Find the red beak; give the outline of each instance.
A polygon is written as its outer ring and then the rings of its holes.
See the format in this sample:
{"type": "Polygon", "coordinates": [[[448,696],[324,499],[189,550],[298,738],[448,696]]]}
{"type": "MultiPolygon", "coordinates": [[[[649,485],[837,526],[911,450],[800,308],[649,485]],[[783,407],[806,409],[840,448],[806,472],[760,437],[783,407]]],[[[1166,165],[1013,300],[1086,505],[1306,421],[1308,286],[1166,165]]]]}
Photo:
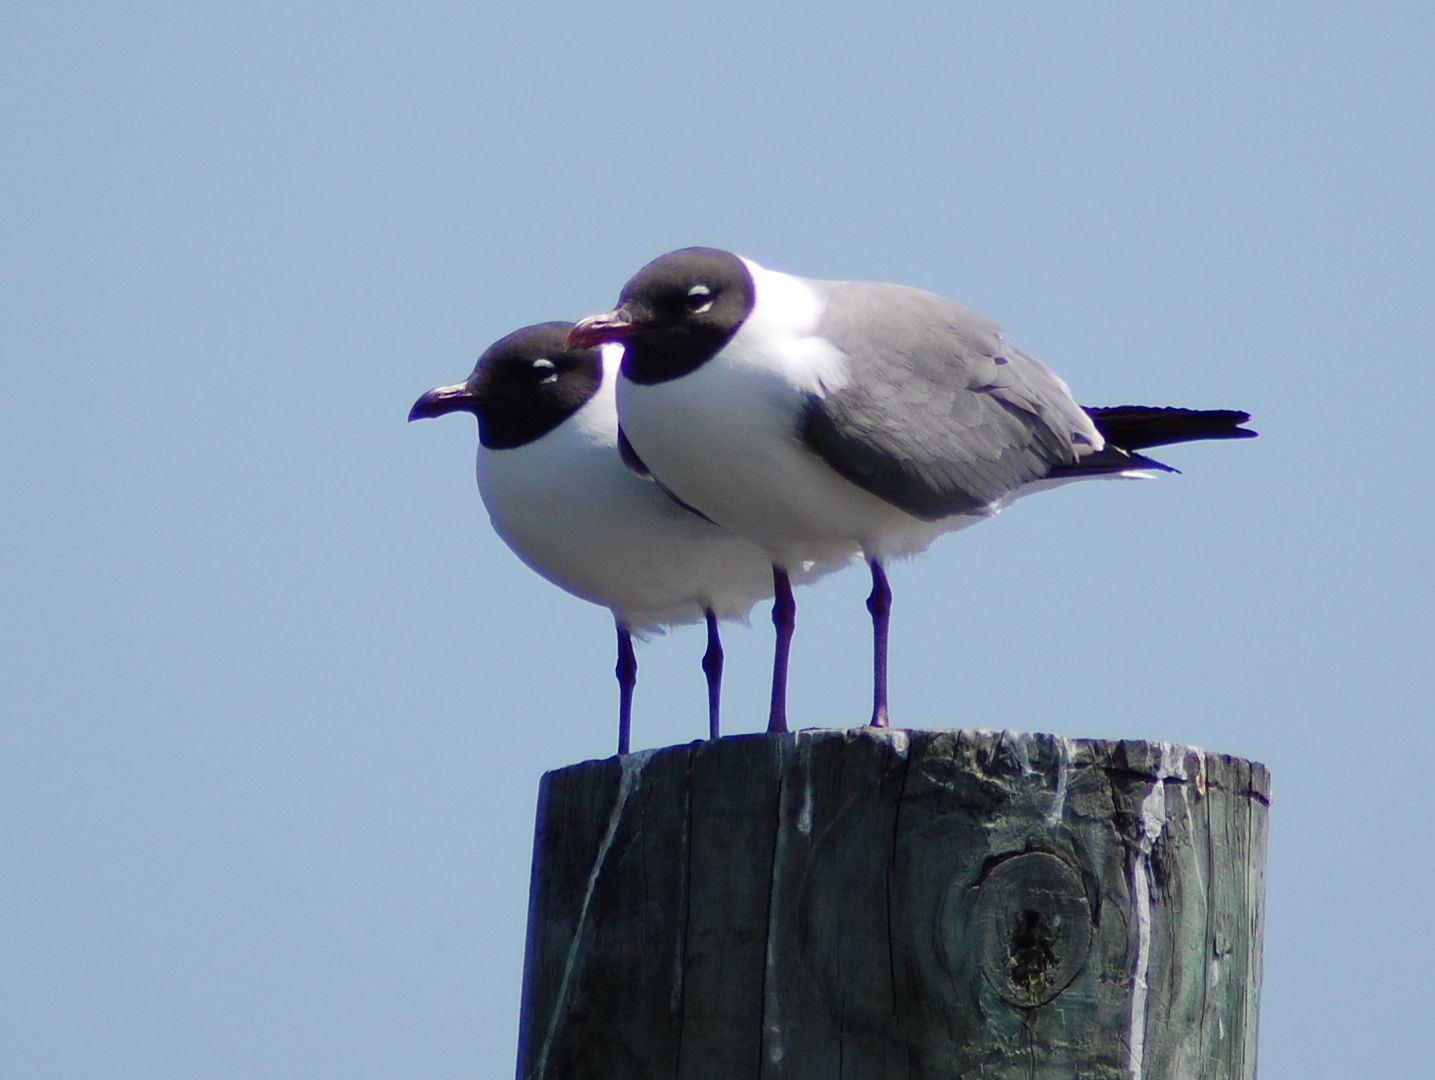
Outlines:
{"type": "Polygon", "coordinates": [[[465,411],[476,412],[479,402],[477,396],[471,392],[467,382],[434,388],[421,396],[413,405],[408,416],[409,421],[420,419],[433,418],[456,411],[465,411]]]}
{"type": "Polygon", "coordinates": [[[626,341],[637,325],[625,309],[620,307],[612,311],[592,316],[579,320],[568,333],[565,340],[565,349],[589,348],[606,343],[626,341]]]}

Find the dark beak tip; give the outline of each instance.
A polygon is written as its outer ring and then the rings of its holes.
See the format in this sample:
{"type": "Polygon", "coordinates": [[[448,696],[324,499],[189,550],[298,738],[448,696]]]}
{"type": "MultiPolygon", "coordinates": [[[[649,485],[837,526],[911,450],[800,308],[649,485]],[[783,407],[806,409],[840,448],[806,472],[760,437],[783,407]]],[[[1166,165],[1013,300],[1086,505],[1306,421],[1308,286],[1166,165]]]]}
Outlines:
{"type": "Polygon", "coordinates": [[[475,399],[464,383],[436,388],[425,393],[413,404],[408,414],[408,421],[435,418],[453,412],[462,410],[475,411],[475,399]]]}
{"type": "Polygon", "coordinates": [[[407,415],[407,421],[412,422],[416,420],[433,418],[436,414],[433,410],[433,396],[431,392],[423,395],[414,402],[407,415]]]}

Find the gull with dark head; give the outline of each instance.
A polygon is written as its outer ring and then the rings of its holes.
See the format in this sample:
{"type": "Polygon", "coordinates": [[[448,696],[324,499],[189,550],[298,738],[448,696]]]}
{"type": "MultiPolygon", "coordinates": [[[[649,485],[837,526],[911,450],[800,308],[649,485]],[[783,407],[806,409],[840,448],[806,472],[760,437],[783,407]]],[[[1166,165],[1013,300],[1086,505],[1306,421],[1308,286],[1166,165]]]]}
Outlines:
{"type": "Polygon", "coordinates": [[[1165,443],[1250,437],[1247,412],[1134,406],[1083,409],[1053,370],[1007,343],[996,325],[968,308],[923,290],[893,284],[815,280],[775,271],[727,251],[697,247],[670,252],[645,266],[622,288],[616,309],[579,321],[568,340],[579,346],[620,343],[626,347],[616,396],[622,434],[663,487],[713,521],[758,544],[772,561],[776,588],[773,617],[777,631],[769,730],[786,730],[785,694],[788,652],[796,611],[787,576],[794,567],[862,554],[870,568],[872,587],[867,603],[874,631],[874,726],[888,723],[886,661],[891,592],[883,567],[888,560],[922,550],[939,535],[982,521],[1022,495],[1074,480],[1176,471],[1140,452],[1165,443]]]}
{"type": "Polygon", "coordinates": [[[622,347],[613,344],[597,348],[564,345],[571,323],[551,322],[516,330],[485,350],[467,381],[430,390],[411,407],[410,421],[466,410],[478,418],[477,481],[495,531],[529,567],[570,593],[611,610],[617,628],[620,701],[618,750],[628,752],[637,661],[631,639],[675,624],[705,621],[708,645],[702,661],[708,687],[709,735],[717,738],[723,655],[717,621],[745,617],[755,602],[771,594],[770,562],[759,549],[680,505],[620,457],[614,389],[622,347]]]}

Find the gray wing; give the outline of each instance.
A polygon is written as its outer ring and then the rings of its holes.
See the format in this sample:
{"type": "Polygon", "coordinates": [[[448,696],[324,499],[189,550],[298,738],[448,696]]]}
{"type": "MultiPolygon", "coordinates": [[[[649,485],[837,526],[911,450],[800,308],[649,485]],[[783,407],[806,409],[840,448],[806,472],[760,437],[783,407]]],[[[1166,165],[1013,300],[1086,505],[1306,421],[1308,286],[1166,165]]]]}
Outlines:
{"type": "Polygon", "coordinates": [[[847,386],[809,400],[801,418],[800,437],[846,479],[921,519],[932,520],[958,513],[979,512],[1025,484],[1046,476],[1054,467],[1071,464],[1101,442],[1098,432],[1058,377],[1040,362],[1004,343],[995,324],[963,306],[922,290],[876,283],[815,282],[828,300],[817,331],[849,357],[851,373],[847,386]]]}

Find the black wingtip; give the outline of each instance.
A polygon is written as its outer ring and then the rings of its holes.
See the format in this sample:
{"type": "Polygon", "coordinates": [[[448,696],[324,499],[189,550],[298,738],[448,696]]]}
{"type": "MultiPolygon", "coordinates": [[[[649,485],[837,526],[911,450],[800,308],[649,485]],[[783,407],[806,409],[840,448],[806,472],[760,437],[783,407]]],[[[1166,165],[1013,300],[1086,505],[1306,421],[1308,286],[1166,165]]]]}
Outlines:
{"type": "Polygon", "coordinates": [[[1085,407],[1086,411],[1108,442],[1129,451],[1189,441],[1251,438],[1259,435],[1255,430],[1242,426],[1250,421],[1250,414],[1242,410],[1203,410],[1173,407],[1157,407],[1125,405],[1112,407],[1085,407]]]}

